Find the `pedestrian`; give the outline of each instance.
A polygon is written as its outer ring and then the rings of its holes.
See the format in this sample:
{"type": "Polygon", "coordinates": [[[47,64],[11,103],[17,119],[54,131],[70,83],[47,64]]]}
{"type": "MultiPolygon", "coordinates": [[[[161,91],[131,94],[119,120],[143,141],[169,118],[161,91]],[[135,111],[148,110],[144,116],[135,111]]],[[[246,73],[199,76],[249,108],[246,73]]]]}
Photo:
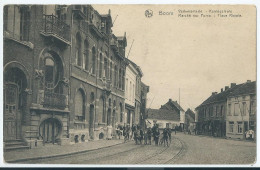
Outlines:
{"type": "Polygon", "coordinates": [[[147,132],[148,142],[150,146],[151,144],[152,131],[150,127],[147,132]]]}
{"type": "Polygon", "coordinates": [[[158,142],[160,135],[159,128],[156,128],[155,134],[154,135],[155,145],[158,146],[158,142]]]}
{"type": "Polygon", "coordinates": [[[139,142],[140,140],[140,145],[142,145],[142,142],[144,138],[144,133],[142,129],[140,127],[140,135],[139,142]]]}
{"type": "Polygon", "coordinates": [[[144,131],[144,145],[147,145],[148,133],[147,135],[148,130],[146,128],[144,131]]]}
{"type": "Polygon", "coordinates": [[[120,135],[120,126],[118,124],[116,131],[116,133],[120,140],[121,133],[120,135]]]}
{"type": "Polygon", "coordinates": [[[163,131],[163,139],[164,147],[167,145],[168,148],[168,132],[167,128],[164,128],[163,131]]]}
{"type": "Polygon", "coordinates": [[[169,139],[169,143],[171,143],[171,135],[172,131],[171,128],[168,127],[167,130],[169,139]]]}
{"type": "Polygon", "coordinates": [[[126,137],[128,141],[130,137],[130,126],[127,126],[126,131],[126,137]]]}
{"type": "Polygon", "coordinates": [[[125,143],[127,139],[127,134],[126,130],[127,130],[125,126],[123,128],[124,143],[125,143]]]}

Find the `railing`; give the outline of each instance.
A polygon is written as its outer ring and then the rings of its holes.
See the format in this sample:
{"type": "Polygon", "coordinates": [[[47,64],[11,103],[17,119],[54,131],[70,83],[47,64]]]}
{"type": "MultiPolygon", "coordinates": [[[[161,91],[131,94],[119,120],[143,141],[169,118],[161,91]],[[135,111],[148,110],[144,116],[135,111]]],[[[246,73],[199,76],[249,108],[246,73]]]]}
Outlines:
{"type": "Polygon", "coordinates": [[[50,33],[55,35],[59,37],[60,38],[67,40],[65,41],[70,41],[70,26],[65,23],[56,17],[57,16],[51,15],[43,15],[43,31],[46,33],[50,33]]]}
{"type": "Polygon", "coordinates": [[[54,93],[45,91],[44,94],[44,99],[43,106],[45,107],[54,108],[61,109],[65,109],[67,105],[66,102],[66,96],[63,94],[54,93]]]}

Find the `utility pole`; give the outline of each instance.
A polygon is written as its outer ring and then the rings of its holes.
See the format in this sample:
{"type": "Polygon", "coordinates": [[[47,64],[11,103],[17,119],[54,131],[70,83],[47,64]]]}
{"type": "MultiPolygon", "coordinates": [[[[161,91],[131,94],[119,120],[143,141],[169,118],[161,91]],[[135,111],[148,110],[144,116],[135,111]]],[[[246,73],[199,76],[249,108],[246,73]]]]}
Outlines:
{"type": "Polygon", "coordinates": [[[129,55],[133,44],[134,42],[134,38],[133,40],[129,50],[127,57],[127,59],[129,55]]]}

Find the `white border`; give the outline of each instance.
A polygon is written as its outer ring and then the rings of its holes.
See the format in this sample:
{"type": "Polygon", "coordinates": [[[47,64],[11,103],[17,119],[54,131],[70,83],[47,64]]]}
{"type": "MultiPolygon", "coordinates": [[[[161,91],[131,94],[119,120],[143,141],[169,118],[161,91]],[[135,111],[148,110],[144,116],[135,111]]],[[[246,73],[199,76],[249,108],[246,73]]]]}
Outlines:
{"type": "MultiPolygon", "coordinates": [[[[63,0],[62,4],[212,4],[210,5],[217,4],[227,4],[231,5],[240,4],[251,5],[255,5],[257,10],[260,7],[260,1],[252,0],[192,0],[160,0],[162,1],[154,0],[90,0],[86,1],[78,0],[63,0]]],[[[0,167],[155,167],[159,168],[166,167],[253,167],[250,165],[213,165],[209,164],[205,165],[173,165],[175,166],[169,165],[87,165],[55,164],[57,165],[51,164],[3,164],[3,135],[0,135],[0,167]]],[[[0,28],[0,49],[1,53],[0,68],[1,72],[0,87],[1,87],[0,94],[0,134],[3,134],[3,101],[3,6],[6,4],[60,4],[61,2],[60,0],[46,0],[42,1],[30,0],[0,0],[0,19],[1,23],[0,28]]],[[[259,140],[257,140],[257,162],[252,166],[255,167],[260,167],[259,155],[260,151],[259,144],[259,140]]],[[[257,22],[257,42],[259,41],[259,22],[257,22]]],[[[259,124],[257,127],[257,133],[258,139],[260,136],[259,129],[260,131],[259,124]]],[[[257,106],[257,110],[260,110],[260,105],[259,107],[260,102],[257,100],[257,106]]],[[[257,11],[257,19],[260,19],[260,12],[257,11]]],[[[257,81],[259,78],[259,72],[257,68],[257,81]]],[[[259,43],[257,43],[257,53],[258,55],[259,43]]],[[[257,92],[259,91],[259,87],[257,82],[257,92]]],[[[259,66],[259,62],[257,59],[257,66],[259,66]]],[[[259,122],[259,118],[257,118],[257,125],[259,122]]],[[[257,98],[259,98],[259,94],[257,93],[257,98]]]]}

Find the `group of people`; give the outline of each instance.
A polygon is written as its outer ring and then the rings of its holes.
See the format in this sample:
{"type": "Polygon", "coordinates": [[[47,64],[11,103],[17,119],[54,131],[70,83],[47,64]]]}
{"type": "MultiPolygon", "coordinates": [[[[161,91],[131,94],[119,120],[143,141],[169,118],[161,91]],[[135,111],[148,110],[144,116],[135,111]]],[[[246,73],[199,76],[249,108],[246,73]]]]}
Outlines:
{"type": "Polygon", "coordinates": [[[141,144],[147,145],[151,145],[152,143],[152,136],[156,146],[160,145],[169,146],[171,142],[171,132],[172,132],[170,128],[164,128],[161,134],[157,124],[156,124],[151,128],[143,129],[138,125],[133,125],[130,129],[130,126],[118,126],[116,131],[119,138],[120,140],[120,136],[124,135],[124,142],[126,142],[128,140],[134,140],[136,145],[143,145],[141,144]]]}

